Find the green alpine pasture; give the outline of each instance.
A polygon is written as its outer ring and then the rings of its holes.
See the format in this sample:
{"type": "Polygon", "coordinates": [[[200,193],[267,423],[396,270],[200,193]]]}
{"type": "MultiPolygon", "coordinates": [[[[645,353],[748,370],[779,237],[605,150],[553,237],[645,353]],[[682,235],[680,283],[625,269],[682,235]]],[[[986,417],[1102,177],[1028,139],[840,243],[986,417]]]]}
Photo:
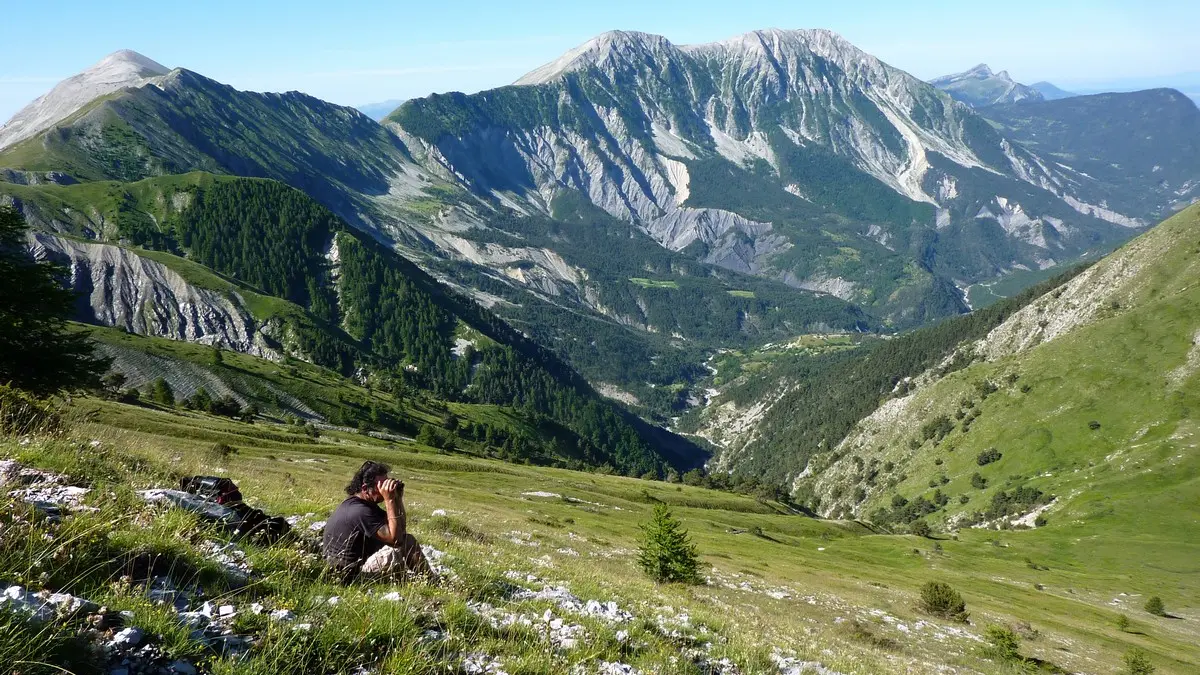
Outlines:
{"type": "MultiPolygon", "coordinates": [[[[67,521],[68,532],[103,548],[74,548],[80,559],[62,575],[39,565],[64,545],[23,529],[25,543],[0,555],[0,576],[25,584],[51,584],[118,609],[128,609],[172,656],[197,660],[214,673],[269,672],[283,664],[305,663],[315,672],[333,668],[338,659],[388,672],[454,672],[466,653],[483,652],[499,660],[508,672],[547,673],[620,661],[651,672],[705,672],[677,656],[708,641],[713,659],[728,658],[744,672],[767,672],[775,650],[845,673],[931,672],[943,666],[993,674],[1016,672],[989,657],[976,638],[991,624],[1022,627],[1021,653],[1070,672],[1118,673],[1129,648],[1140,647],[1162,673],[1188,673],[1200,666],[1195,609],[1195,556],[1154,556],[1154,566],[1132,564],[1154,537],[1098,543],[1096,530],[1076,531],[1063,522],[1037,531],[964,531],[954,538],[878,534],[862,523],[813,519],[774,503],[678,484],[504,463],[401,439],[381,439],[350,431],[324,430],[316,437],[287,424],[237,422],[200,413],[80,399],[68,409],[69,431],[53,438],[2,441],[0,456],[70,475],[95,488],[88,502],[101,510],[67,521]],[[200,550],[204,541],[222,537],[181,514],[153,515],[129,491],[172,482],[177,475],[215,473],[235,479],[250,502],[272,513],[322,519],[341,499],[341,485],[365,457],[385,461],[405,482],[410,526],[423,542],[444,552],[456,578],[436,587],[420,583],[340,588],[323,579],[317,561],[297,545],[243,546],[256,572],[252,585],[238,589],[211,582],[220,602],[291,609],[314,626],[309,638],[247,619],[243,630],[259,631],[260,641],[242,660],[219,658],[188,638],[166,611],[117,581],[105,559],[151,549],[210,579],[219,576],[200,550]],[[570,588],[579,598],[613,601],[636,617],[623,627],[636,639],[621,643],[612,627],[583,617],[588,636],[572,649],[552,649],[537,630],[491,628],[465,606],[480,600],[535,615],[554,607],[539,601],[505,603],[495,591],[507,575],[532,575],[570,588]],[[657,504],[668,504],[698,547],[703,586],[656,585],[639,573],[635,557],[640,528],[657,504]],[[961,593],[971,616],[967,625],[929,616],[917,609],[922,584],[942,580],[961,593]],[[1171,619],[1110,603],[1123,592],[1163,596],[1171,619]],[[660,629],[683,614],[691,618],[674,638],[660,629]],[[437,641],[415,639],[432,628],[442,634],[437,641]],[[393,589],[403,598],[398,605],[380,599],[393,589]],[[333,609],[322,601],[333,594],[345,601],[333,609]],[[1117,627],[1122,612],[1132,620],[1123,631],[1117,627]],[[232,453],[214,453],[217,442],[233,448],[232,453]]],[[[35,639],[19,631],[0,633],[0,652],[14,640],[35,639]]],[[[62,647],[70,636],[42,634],[40,638],[62,647]]],[[[460,409],[464,416],[494,413],[460,409]]]]}

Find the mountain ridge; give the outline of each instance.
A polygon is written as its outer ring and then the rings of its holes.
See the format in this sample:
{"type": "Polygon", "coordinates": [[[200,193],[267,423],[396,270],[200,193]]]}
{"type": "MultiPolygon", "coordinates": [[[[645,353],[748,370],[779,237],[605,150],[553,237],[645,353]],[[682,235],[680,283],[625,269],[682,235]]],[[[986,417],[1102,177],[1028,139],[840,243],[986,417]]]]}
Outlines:
{"type": "Polygon", "coordinates": [[[59,83],[47,93],[24,107],[0,128],[0,150],[36,135],[74,114],[77,110],[98,97],[110,94],[127,86],[140,86],[154,81],[168,74],[170,69],[132,50],[118,50],[87,69],[59,83]]]}
{"type": "Polygon", "coordinates": [[[186,69],[175,69],[160,85],[126,89],[89,103],[56,128],[0,152],[4,178],[14,183],[125,180],[196,170],[277,179],[304,191],[358,229],[402,253],[440,281],[474,298],[626,398],[643,402],[643,412],[665,422],[699,395],[691,388],[709,351],[787,338],[797,332],[901,329],[967,310],[963,289],[1014,270],[1046,268],[1124,239],[1144,222],[1078,188],[1090,182],[997,133],[989,122],[930,86],[866,54],[830,31],[767,30],[708,45],[676,47],[663,37],[632,33],[602,35],[545,72],[550,82],[407,101],[379,126],[360,112],[300,94],[244,93],[186,69]],[[614,367],[613,354],[639,354],[630,367],[614,367]],[[652,62],[630,60],[621,50],[646,54],[652,62]],[[588,65],[588,58],[609,62],[609,73],[588,65]],[[697,321],[705,311],[720,320],[697,321]]]}
{"type": "MultiPolygon", "coordinates": [[[[996,236],[978,231],[998,225],[1012,243],[1003,251],[987,247],[966,251],[972,263],[919,261],[926,274],[963,283],[1021,266],[1044,266],[1064,257],[1058,247],[1079,253],[1081,227],[1117,241],[1128,235],[1096,221],[1139,228],[1139,220],[1071,196],[1070,180],[1052,164],[997,134],[986,121],[921,81],[862,52],[832,31],[757,31],[713,44],[676,46],[664,37],[627,31],[602,34],[505,87],[473,95],[451,94],[411,100],[383,121],[403,139],[421,165],[478,195],[525,211],[546,212],[553,195],[576,190],[611,215],[632,222],[668,249],[693,250],[705,261],[782,280],[797,287],[836,288],[849,300],[864,302],[864,283],[820,260],[820,248],[802,231],[847,229],[843,243],[872,238],[902,246],[927,227],[942,239],[996,236]],[[744,208],[715,193],[736,183],[756,193],[779,189],[778,208],[744,208]],[[965,186],[983,181],[1005,189],[987,196],[965,186]],[[851,204],[885,205],[886,214],[855,212],[851,204]],[[738,181],[701,182],[709,175],[740,175],[738,181]],[[797,266],[792,247],[816,253],[797,266]],[[824,176],[831,168],[841,172],[835,182],[824,176]]],[[[894,288],[870,288],[874,298],[893,296],[894,288]]],[[[886,317],[894,308],[874,307],[886,317]]]]}
{"type": "Polygon", "coordinates": [[[975,108],[984,108],[992,105],[1039,101],[1045,98],[1042,92],[1035,86],[1024,85],[1013,80],[1007,71],[993,72],[989,66],[982,63],[966,71],[943,76],[929,80],[930,84],[948,93],[954,98],[975,108]]]}

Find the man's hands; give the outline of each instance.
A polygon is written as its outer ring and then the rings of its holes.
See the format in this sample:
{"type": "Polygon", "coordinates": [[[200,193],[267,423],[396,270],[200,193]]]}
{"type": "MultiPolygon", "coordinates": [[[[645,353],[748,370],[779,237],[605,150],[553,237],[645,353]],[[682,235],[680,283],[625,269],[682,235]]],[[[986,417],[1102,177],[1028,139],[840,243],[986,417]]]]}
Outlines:
{"type": "Polygon", "coordinates": [[[406,518],[403,503],[403,495],[404,483],[398,480],[389,478],[378,482],[376,488],[383,499],[387,514],[387,524],[380,527],[375,533],[375,537],[385,544],[395,546],[404,540],[406,533],[406,518]]]}
{"type": "Polygon", "coordinates": [[[393,502],[397,502],[402,501],[404,485],[401,481],[389,478],[378,482],[378,488],[379,492],[386,501],[393,502]]]}

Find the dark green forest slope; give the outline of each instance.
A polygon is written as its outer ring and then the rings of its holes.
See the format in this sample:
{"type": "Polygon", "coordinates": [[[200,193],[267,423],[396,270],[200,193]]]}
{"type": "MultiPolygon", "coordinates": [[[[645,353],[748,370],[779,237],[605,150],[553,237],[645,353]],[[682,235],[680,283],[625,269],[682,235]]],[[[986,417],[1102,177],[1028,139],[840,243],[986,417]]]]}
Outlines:
{"type": "Polygon", "coordinates": [[[682,465],[699,460],[690,444],[666,437],[595,394],[585,381],[553,355],[471,301],[454,294],[405,259],[346,225],[341,219],[299,191],[273,181],[190,174],[142,181],[131,185],[9,186],[5,188],[36,222],[82,232],[94,229],[82,215],[106,208],[107,239],[134,243],[186,258],[266,296],[283,299],[305,310],[310,320],[298,335],[302,352],[315,363],[350,377],[366,372],[388,389],[416,388],[448,401],[501,405],[550,420],[571,431],[572,459],[589,466],[608,464],[627,473],[660,473],[668,463],[682,465]]]}

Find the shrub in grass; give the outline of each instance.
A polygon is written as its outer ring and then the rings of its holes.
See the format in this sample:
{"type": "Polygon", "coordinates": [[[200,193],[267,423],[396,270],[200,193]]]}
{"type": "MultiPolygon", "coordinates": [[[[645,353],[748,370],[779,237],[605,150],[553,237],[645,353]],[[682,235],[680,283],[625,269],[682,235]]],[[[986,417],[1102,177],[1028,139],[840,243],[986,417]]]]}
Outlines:
{"type": "Polygon", "coordinates": [[[924,612],[931,615],[962,622],[966,622],[969,614],[966,610],[965,602],[960,594],[948,584],[938,581],[929,581],[922,587],[920,597],[919,608],[924,612]]]}
{"type": "Polygon", "coordinates": [[[205,454],[207,460],[219,462],[225,460],[230,456],[238,453],[237,449],[223,442],[218,442],[209,448],[205,454]]]}
{"type": "Polygon", "coordinates": [[[976,472],[971,476],[971,484],[973,488],[980,489],[985,489],[987,485],[987,479],[983,477],[980,473],[976,472]]]}
{"type": "Polygon", "coordinates": [[[638,564],[645,573],[658,583],[675,582],[695,584],[701,581],[698,571],[699,562],[695,547],[679,520],[674,517],[667,505],[660,503],[655,506],[651,520],[647,523],[642,524],[643,537],[638,556],[638,564]]]}
{"type": "Polygon", "coordinates": [[[48,404],[27,393],[8,385],[0,385],[0,433],[5,435],[52,434],[61,430],[62,420],[57,411],[53,410],[48,404]]]}
{"type": "Polygon", "coordinates": [[[1012,663],[1024,661],[1023,657],[1019,654],[1020,639],[1014,631],[1008,627],[996,625],[989,625],[985,630],[984,636],[988,644],[984,651],[988,657],[998,661],[1012,663]]]}
{"type": "Polygon", "coordinates": [[[426,529],[442,533],[445,535],[473,541],[480,543],[487,543],[491,540],[487,535],[474,529],[460,519],[449,516],[443,515],[439,516],[433,516],[423,523],[426,529]]]}
{"type": "Polygon", "coordinates": [[[1117,618],[1115,624],[1118,629],[1123,632],[1128,632],[1131,626],[1131,622],[1129,618],[1124,614],[1120,614],[1117,618]]]}
{"type": "Polygon", "coordinates": [[[932,533],[930,526],[925,520],[918,519],[910,525],[910,531],[913,535],[926,538],[930,537],[932,533]]]}
{"type": "Polygon", "coordinates": [[[1166,614],[1165,606],[1162,600],[1159,596],[1153,596],[1147,600],[1144,608],[1146,612],[1158,616],[1165,616],[1166,614]]]}
{"type": "Polygon", "coordinates": [[[977,464],[980,466],[984,466],[995,462],[1002,458],[1002,454],[995,448],[990,448],[983,451],[977,456],[977,464]]]}
{"type": "Polygon", "coordinates": [[[1128,675],[1150,675],[1156,671],[1156,668],[1150,660],[1148,654],[1144,651],[1136,647],[1130,649],[1124,654],[1123,661],[1125,668],[1124,672],[1128,675]]]}

